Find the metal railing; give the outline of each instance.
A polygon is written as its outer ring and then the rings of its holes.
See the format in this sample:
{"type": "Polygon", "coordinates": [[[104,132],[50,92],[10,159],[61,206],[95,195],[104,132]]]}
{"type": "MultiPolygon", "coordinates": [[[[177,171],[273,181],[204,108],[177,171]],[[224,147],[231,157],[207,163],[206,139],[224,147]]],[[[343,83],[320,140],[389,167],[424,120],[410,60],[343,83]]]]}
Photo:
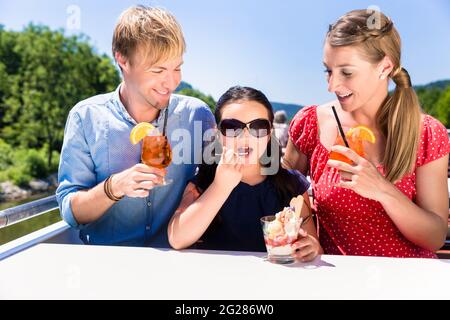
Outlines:
{"type": "Polygon", "coordinates": [[[56,200],[56,196],[54,195],[48,197],[37,200],[21,205],[10,208],[0,211],[0,229],[13,224],[18,223],[23,221],[54,210],[58,208],[58,204],[56,200]]]}

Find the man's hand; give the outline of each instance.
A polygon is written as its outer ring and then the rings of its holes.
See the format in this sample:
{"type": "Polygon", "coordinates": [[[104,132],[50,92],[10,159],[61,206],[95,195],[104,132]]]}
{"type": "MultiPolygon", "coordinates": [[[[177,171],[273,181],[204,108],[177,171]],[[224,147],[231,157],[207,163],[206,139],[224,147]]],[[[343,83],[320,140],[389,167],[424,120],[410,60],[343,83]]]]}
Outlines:
{"type": "Polygon", "coordinates": [[[163,178],[166,174],[166,170],[150,167],[144,164],[136,164],[136,165],[113,176],[112,179],[112,192],[115,196],[120,197],[125,195],[129,197],[146,197],[149,195],[149,191],[156,185],[162,183],[163,178]]]}

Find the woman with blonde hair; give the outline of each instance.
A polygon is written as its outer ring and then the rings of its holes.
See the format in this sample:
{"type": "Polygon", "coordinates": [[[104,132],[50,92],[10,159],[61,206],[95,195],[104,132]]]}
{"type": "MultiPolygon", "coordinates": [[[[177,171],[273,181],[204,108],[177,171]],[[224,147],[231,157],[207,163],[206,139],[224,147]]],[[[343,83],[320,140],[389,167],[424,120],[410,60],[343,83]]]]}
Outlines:
{"type": "Polygon", "coordinates": [[[437,120],[422,112],[408,73],[401,65],[401,44],[400,37],[392,21],[382,13],[364,10],[356,10],[347,13],[328,29],[324,47],[324,59],[329,91],[336,94],[338,100],[324,105],[306,107],[295,116],[290,127],[290,138],[282,165],[310,174],[314,195],[314,203],[318,224],[319,239],[325,252],[329,254],[436,258],[435,252],[444,244],[447,231],[448,207],[447,180],[447,166],[450,144],[445,127],[437,120]],[[337,118],[343,128],[363,128],[372,143],[363,142],[364,152],[363,156],[344,146],[334,146],[338,134],[337,118]],[[351,159],[347,162],[330,159],[330,151],[351,159]],[[396,87],[391,95],[388,90],[389,80],[393,80],[396,87]]]}

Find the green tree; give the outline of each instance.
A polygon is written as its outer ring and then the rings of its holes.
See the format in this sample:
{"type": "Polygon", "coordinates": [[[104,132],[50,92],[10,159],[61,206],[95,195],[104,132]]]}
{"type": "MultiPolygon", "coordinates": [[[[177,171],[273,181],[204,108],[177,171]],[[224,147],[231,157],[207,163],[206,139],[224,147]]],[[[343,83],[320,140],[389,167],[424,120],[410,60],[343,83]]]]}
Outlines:
{"type": "Polygon", "coordinates": [[[434,117],[438,117],[436,108],[437,107],[437,103],[441,96],[443,91],[441,88],[427,88],[423,87],[415,90],[419,98],[420,104],[424,111],[434,117]]]}
{"type": "Polygon", "coordinates": [[[214,112],[216,103],[214,99],[211,95],[206,95],[198,90],[191,88],[186,87],[176,92],[179,94],[198,98],[199,99],[206,103],[210,108],[212,112],[214,112]]]}
{"type": "Polygon", "coordinates": [[[436,109],[436,116],[446,127],[450,127],[450,85],[442,94],[438,101],[437,100],[436,109]]]}
{"type": "Polygon", "coordinates": [[[47,165],[51,167],[53,150],[60,150],[62,143],[64,126],[68,113],[76,102],[93,95],[114,90],[120,81],[120,77],[110,58],[105,55],[98,55],[89,43],[89,39],[82,35],[66,37],[63,30],[53,31],[44,26],[30,24],[23,32],[6,31],[0,28],[0,60],[4,66],[0,65],[0,78],[6,77],[7,89],[0,85],[0,113],[2,117],[0,125],[0,137],[13,146],[38,149],[47,145],[47,165]]]}

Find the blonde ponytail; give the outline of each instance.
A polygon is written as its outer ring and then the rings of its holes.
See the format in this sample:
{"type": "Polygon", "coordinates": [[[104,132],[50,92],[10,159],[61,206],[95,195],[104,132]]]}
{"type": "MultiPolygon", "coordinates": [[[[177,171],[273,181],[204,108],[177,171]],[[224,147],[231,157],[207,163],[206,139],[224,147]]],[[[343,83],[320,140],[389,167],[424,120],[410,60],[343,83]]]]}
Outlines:
{"type": "Polygon", "coordinates": [[[386,147],[383,160],[387,180],[394,182],[400,179],[406,174],[410,173],[414,168],[420,133],[420,119],[421,115],[419,101],[417,96],[411,85],[411,81],[408,72],[403,68],[399,68],[394,74],[392,78],[396,84],[396,88],[392,94],[379,109],[377,116],[377,124],[386,139],[386,147]]]}

